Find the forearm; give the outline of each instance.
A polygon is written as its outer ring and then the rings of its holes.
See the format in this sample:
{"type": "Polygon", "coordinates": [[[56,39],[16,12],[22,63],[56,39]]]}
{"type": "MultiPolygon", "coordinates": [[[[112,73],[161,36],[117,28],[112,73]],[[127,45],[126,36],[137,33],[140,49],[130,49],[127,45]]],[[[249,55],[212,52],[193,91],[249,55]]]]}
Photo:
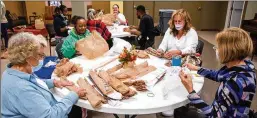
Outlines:
{"type": "Polygon", "coordinates": [[[197,71],[197,74],[204,76],[206,78],[210,79],[214,81],[219,82],[220,80],[218,77],[218,75],[219,71],[202,68],[198,68],[200,69],[197,71]]]}

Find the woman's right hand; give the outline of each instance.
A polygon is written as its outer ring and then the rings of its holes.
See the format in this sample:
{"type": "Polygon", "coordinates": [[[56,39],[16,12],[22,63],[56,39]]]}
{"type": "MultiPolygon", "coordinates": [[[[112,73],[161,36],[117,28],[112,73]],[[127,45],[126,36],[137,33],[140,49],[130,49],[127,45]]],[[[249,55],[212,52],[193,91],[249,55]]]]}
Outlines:
{"type": "Polygon", "coordinates": [[[77,94],[80,98],[85,96],[86,94],[86,93],[85,89],[78,87],[74,85],[72,86],[67,87],[68,89],[75,92],[76,94],[77,92],[77,94]]]}
{"type": "Polygon", "coordinates": [[[185,66],[189,69],[195,71],[197,71],[201,68],[190,63],[186,63],[188,64],[184,64],[183,67],[185,67],[185,66]]]}

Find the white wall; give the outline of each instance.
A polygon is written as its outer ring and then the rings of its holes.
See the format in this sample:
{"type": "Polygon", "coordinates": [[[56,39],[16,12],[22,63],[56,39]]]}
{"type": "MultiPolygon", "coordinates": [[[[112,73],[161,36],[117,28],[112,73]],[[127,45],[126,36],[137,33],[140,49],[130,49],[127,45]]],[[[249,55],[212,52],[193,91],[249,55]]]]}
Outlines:
{"type": "Polygon", "coordinates": [[[248,20],[255,18],[254,17],[255,13],[257,13],[257,1],[248,1],[247,8],[246,9],[245,18],[243,19],[248,20]]]}

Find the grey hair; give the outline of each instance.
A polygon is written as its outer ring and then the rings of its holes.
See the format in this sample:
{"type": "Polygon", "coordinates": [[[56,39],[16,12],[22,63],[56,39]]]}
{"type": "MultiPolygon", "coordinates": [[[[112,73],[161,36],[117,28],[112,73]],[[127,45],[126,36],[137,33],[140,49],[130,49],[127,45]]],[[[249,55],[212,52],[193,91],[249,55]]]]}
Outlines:
{"type": "Polygon", "coordinates": [[[47,43],[46,38],[41,35],[37,35],[38,38],[37,39],[40,44],[45,47],[47,47],[47,43]]]}
{"type": "Polygon", "coordinates": [[[37,36],[31,33],[23,32],[16,34],[11,37],[8,43],[8,58],[11,63],[15,65],[16,64],[25,64],[27,58],[33,56],[39,52],[40,44],[37,36]]]}
{"type": "Polygon", "coordinates": [[[88,9],[87,16],[88,16],[88,20],[92,20],[95,19],[95,12],[97,12],[93,9],[88,9]]]}

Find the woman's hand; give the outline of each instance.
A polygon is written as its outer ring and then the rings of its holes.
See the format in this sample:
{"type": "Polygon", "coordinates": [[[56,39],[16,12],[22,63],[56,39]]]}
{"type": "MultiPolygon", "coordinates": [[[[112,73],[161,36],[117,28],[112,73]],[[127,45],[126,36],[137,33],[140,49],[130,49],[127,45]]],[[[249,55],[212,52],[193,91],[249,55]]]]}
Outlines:
{"type": "Polygon", "coordinates": [[[186,63],[188,64],[184,64],[183,67],[185,67],[185,66],[189,69],[193,71],[197,71],[201,68],[190,63],[186,63]]]}
{"type": "Polygon", "coordinates": [[[77,94],[80,98],[85,96],[86,94],[86,90],[82,88],[78,87],[74,85],[73,86],[69,86],[67,87],[70,91],[74,91],[76,94],[77,92],[77,94]]]}
{"type": "Polygon", "coordinates": [[[54,80],[53,83],[54,81],[54,86],[60,88],[67,87],[65,86],[70,86],[74,85],[74,83],[67,80],[54,80]]]}
{"type": "Polygon", "coordinates": [[[173,51],[167,51],[169,52],[164,53],[164,57],[168,59],[171,59],[173,54],[173,51]]]}
{"type": "Polygon", "coordinates": [[[124,28],[124,32],[130,32],[130,28],[124,28]]]}
{"type": "Polygon", "coordinates": [[[182,71],[180,71],[179,76],[183,85],[184,85],[188,92],[189,93],[191,93],[193,90],[193,86],[192,79],[191,75],[187,74],[186,74],[182,71]]]}
{"type": "Polygon", "coordinates": [[[161,49],[157,49],[157,54],[160,55],[164,53],[165,52],[161,49]]]}

